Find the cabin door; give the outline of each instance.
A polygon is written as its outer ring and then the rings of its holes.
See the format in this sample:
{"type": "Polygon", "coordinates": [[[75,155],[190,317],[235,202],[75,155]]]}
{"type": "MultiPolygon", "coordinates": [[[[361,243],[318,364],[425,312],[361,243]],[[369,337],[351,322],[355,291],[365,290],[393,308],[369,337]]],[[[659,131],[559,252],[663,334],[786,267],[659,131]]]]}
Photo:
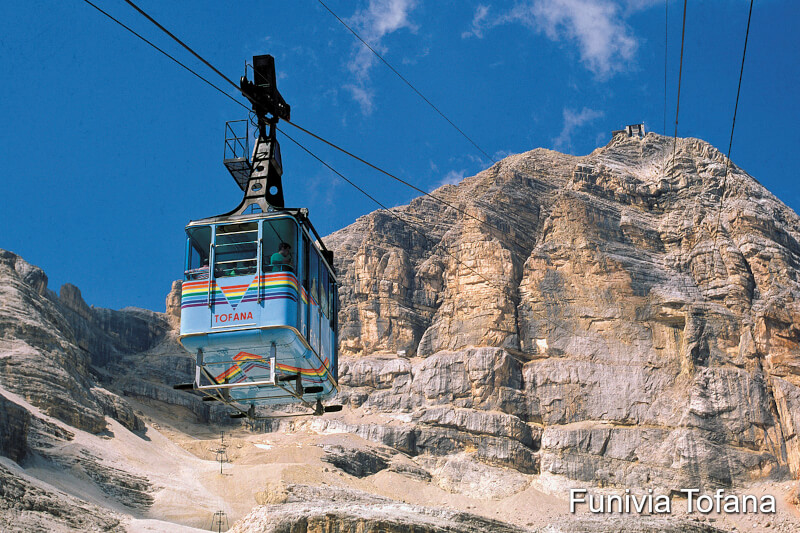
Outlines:
{"type": "Polygon", "coordinates": [[[257,221],[231,224],[221,224],[214,227],[212,253],[213,268],[212,272],[211,325],[212,329],[233,329],[257,325],[260,318],[259,270],[261,249],[259,228],[257,221]]]}

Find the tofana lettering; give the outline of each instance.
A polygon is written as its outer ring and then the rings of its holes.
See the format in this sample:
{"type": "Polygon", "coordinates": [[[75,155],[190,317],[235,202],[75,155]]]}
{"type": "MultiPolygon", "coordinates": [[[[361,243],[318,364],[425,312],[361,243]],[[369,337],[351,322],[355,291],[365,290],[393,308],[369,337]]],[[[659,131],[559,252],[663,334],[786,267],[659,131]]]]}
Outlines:
{"type": "Polygon", "coordinates": [[[725,495],[724,490],[718,489],[714,495],[700,494],[698,489],[685,489],[680,492],[687,494],[687,512],[691,513],[697,511],[704,514],[713,512],[720,513],[775,513],[775,498],[770,495],[765,495],[759,498],[753,495],[725,495]]]}
{"type": "Polygon", "coordinates": [[[222,323],[238,321],[243,320],[252,320],[253,318],[252,312],[243,312],[239,313],[218,314],[215,314],[214,317],[215,323],[222,323]]]}
{"type": "MultiPolygon", "coordinates": [[[[610,494],[596,495],[589,493],[587,489],[570,489],[570,513],[576,513],[579,505],[586,505],[590,513],[649,514],[670,514],[672,510],[672,500],[665,494],[654,495],[651,488],[646,494],[635,495],[626,488],[624,494],[610,494]]],[[[749,494],[736,495],[726,494],[723,489],[719,489],[713,494],[700,494],[700,489],[681,489],[677,492],[686,497],[686,512],[706,514],[713,512],[730,514],[735,513],[744,513],[767,514],[776,512],[775,498],[769,494],[759,497],[749,494]]]]}

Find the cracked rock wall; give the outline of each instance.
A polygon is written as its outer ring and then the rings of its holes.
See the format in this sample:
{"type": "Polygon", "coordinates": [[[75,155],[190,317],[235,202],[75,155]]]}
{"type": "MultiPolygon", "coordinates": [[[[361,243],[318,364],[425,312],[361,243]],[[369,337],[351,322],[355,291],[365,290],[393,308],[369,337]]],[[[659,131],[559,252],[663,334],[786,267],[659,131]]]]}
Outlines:
{"type": "MultiPolygon", "coordinates": [[[[651,133],[642,139],[619,135],[587,156],[576,157],[541,149],[509,157],[458,185],[446,185],[432,193],[455,207],[449,207],[424,196],[392,211],[425,227],[424,236],[384,212],[371,213],[325,239],[335,252],[339,279],[343,398],[350,404],[383,413],[413,414],[413,429],[370,430],[378,440],[413,450],[430,424],[466,434],[496,433],[526,426],[537,442],[515,440],[532,456],[530,468],[603,485],[730,485],[751,480],[800,475],[800,268],[800,217],[732,162],[725,180],[725,155],[699,139],[679,139],[673,165],[671,139],[651,133]],[[509,418],[495,428],[497,416],[509,418]],[[483,411],[496,418],[477,419],[483,411]]],[[[470,448],[465,439],[446,440],[457,451],[470,448]]]]}

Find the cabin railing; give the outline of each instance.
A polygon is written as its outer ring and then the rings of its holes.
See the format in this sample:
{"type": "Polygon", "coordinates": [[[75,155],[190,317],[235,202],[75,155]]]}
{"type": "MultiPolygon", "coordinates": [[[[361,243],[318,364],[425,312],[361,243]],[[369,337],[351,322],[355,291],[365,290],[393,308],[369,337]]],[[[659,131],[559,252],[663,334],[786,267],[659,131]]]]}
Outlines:
{"type": "MultiPolygon", "coordinates": [[[[207,295],[207,305],[209,309],[212,307],[212,288],[214,276],[214,268],[209,268],[208,288],[207,295]]],[[[210,246],[210,254],[209,261],[210,265],[215,265],[215,245],[212,243],[210,246]]]]}
{"type": "Polygon", "coordinates": [[[258,242],[257,257],[257,269],[256,273],[258,281],[257,292],[257,303],[260,305],[262,301],[262,285],[261,281],[262,269],[263,238],[259,238],[258,242]]]}

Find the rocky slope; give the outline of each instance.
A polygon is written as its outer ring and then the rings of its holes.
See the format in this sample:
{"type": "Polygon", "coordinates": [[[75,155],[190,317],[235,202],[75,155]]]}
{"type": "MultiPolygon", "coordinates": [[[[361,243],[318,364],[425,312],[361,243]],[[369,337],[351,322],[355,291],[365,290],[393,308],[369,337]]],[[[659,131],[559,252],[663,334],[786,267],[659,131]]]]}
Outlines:
{"type": "Polygon", "coordinates": [[[175,344],[173,325],[165,314],[133,308],[118,311],[88,307],[76,286],[65,284],[57,295],[48,288],[45,272],[12,253],[0,249],[0,443],[0,455],[16,463],[0,470],[0,522],[4,531],[121,530],[124,516],[146,514],[154,501],[153,494],[160,488],[147,476],[123,461],[119,454],[104,451],[115,438],[110,421],[139,441],[150,441],[145,423],[122,395],[186,406],[201,419],[210,420],[212,411],[196,397],[179,394],[171,389],[171,381],[186,380],[193,370],[192,359],[175,344]]]}
{"type": "Polygon", "coordinates": [[[120,419],[132,429],[143,427],[132,412],[110,392],[97,386],[91,369],[118,360],[121,354],[143,350],[156,343],[169,329],[168,322],[158,313],[135,309],[120,311],[90,308],[83,300],[77,287],[68,284],[63,286],[58,296],[47,288],[47,278],[44,272],[10,252],[0,251],[0,277],[3,281],[0,291],[0,373],[3,388],[20,395],[46,413],[74,427],[95,433],[102,432],[106,428],[105,415],[120,419]]]}

